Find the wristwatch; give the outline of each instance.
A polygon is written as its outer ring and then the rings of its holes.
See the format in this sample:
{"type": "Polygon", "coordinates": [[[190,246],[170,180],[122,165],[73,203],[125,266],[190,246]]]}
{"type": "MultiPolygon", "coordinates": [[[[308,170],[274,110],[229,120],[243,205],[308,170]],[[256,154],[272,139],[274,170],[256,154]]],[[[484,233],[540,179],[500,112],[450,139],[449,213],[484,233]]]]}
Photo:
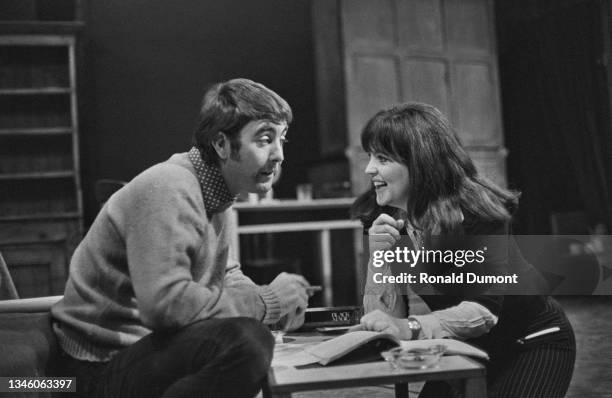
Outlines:
{"type": "Polygon", "coordinates": [[[416,318],[410,317],[408,319],[408,328],[411,332],[411,336],[410,339],[413,340],[417,340],[419,337],[421,330],[421,324],[416,318]]]}

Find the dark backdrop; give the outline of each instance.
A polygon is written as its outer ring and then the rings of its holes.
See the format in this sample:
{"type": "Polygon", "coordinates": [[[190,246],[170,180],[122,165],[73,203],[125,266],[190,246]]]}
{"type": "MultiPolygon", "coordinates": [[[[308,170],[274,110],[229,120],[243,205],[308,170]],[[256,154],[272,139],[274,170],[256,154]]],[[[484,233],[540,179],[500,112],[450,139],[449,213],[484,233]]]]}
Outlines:
{"type": "Polygon", "coordinates": [[[246,77],[263,83],[283,96],[292,106],[295,118],[291,127],[282,178],[275,190],[278,196],[292,197],[295,185],[306,179],[305,163],[318,157],[316,127],[313,56],[309,2],[305,0],[212,1],[184,0],[177,2],[158,0],[136,1],[106,0],[89,2],[84,40],[84,59],[81,77],[82,123],[81,146],[82,172],[87,226],[93,220],[98,209],[93,196],[93,183],[100,178],[130,179],[149,166],[166,159],[173,153],[188,150],[201,98],[207,86],[214,82],[236,77],[246,77]]]}
{"type": "Polygon", "coordinates": [[[608,87],[604,57],[604,29],[602,25],[602,2],[595,0],[504,0],[496,1],[500,74],[506,144],[509,150],[508,165],[508,178],[510,186],[523,192],[514,232],[536,234],[550,232],[550,217],[552,213],[584,212],[588,218],[587,223],[592,226],[601,223],[611,226],[610,188],[612,184],[612,144],[610,126],[608,87]]]}

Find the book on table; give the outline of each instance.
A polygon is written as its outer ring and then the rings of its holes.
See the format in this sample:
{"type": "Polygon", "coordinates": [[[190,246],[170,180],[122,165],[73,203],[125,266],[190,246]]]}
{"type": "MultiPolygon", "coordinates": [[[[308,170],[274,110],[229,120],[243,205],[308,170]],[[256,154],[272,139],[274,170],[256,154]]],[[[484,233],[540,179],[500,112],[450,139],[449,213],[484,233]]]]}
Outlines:
{"type": "Polygon", "coordinates": [[[408,341],[399,339],[392,334],[370,331],[354,331],[336,337],[326,341],[311,345],[299,345],[283,344],[276,350],[272,366],[297,366],[317,363],[324,366],[333,363],[349,363],[373,361],[381,358],[380,353],[395,347],[401,347],[410,350],[424,350],[436,345],[442,345],[446,346],[445,355],[464,355],[488,360],[488,354],[484,351],[467,343],[453,339],[433,339],[408,341]]]}

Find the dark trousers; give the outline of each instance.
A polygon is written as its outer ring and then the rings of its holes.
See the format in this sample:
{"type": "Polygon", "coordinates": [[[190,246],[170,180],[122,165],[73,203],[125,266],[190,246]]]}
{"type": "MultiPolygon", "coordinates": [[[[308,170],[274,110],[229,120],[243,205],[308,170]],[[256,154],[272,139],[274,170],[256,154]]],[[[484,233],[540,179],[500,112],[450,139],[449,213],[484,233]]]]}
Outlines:
{"type": "Polygon", "coordinates": [[[248,318],[228,318],[199,321],[171,333],[152,333],[121,352],[108,363],[98,363],[76,360],[65,354],[62,361],[63,375],[77,377],[77,390],[81,397],[225,397],[252,397],[256,395],[264,380],[272,358],[274,340],[267,328],[258,321],[248,318]]]}
{"type": "MultiPolygon", "coordinates": [[[[576,352],[575,338],[572,327],[559,304],[551,298],[546,298],[544,309],[531,323],[531,332],[554,326],[560,327],[560,332],[552,335],[539,337],[524,345],[511,342],[500,343],[504,348],[505,354],[485,364],[487,368],[487,396],[493,398],[563,398],[568,390],[574,367],[576,352]]],[[[418,398],[456,398],[462,396],[456,383],[436,382],[427,382],[418,398]]]]}
{"type": "MultiPolygon", "coordinates": [[[[535,349],[526,351],[509,360],[507,364],[498,368],[487,367],[487,396],[491,398],[563,398],[569,386],[573,371],[575,356],[575,351],[557,347],[543,346],[535,349]]],[[[450,382],[434,381],[436,382],[426,382],[418,398],[470,398],[463,396],[461,386],[456,383],[450,382]]]]}

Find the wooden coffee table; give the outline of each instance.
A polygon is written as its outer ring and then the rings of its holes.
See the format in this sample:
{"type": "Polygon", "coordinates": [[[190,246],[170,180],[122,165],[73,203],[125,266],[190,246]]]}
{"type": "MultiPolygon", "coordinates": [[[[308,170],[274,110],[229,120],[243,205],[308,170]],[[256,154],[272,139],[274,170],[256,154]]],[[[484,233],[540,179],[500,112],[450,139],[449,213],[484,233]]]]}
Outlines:
{"type": "Polygon", "coordinates": [[[432,380],[464,380],[465,397],[486,398],[486,372],[484,366],[469,358],[461,356],[444,356],[437,367],[428,369],[393,369],[388,362],[377,362],[349,365],[320,367],[301,369],[287,366],[273,367],[269,370],[267,382],[263,390],[264,397],[289,397],[292,392],[357,387],[390,384],[395,384],[395,397],[408,398],[408,383],[432,380]]]}

